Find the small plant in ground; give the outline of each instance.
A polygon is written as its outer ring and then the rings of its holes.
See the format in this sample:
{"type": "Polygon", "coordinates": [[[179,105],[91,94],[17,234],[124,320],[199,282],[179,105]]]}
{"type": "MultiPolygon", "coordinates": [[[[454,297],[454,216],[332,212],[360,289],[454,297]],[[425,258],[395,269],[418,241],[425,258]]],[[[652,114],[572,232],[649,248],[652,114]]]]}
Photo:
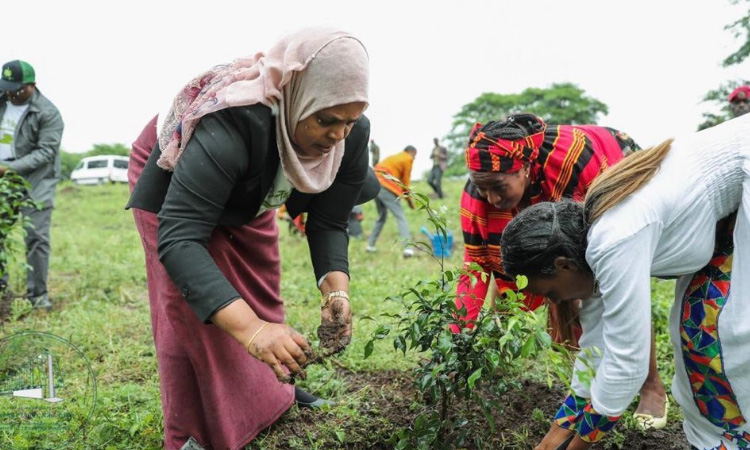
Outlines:
{"type": "MultiPolygon", "coordinates": [[[[0,218],[0,279],[7,278],[9,264],[13,259],[15,246],[20,244],[17,238],[13,233],[18,226],[23,234],[23,226],[25,226],[25,218],[19,220],[21,208],[39,208],[39,205],[28,196],[30,185],[23,177],[11,171],[7,171],[0,178],[0,218]]],[[[5,286],[0,286],[1,292],[5,286]]]]}
{"type": "MultiPolygon", "coordinates": [[[[492,411],[502,411],[503,406],[491,399],[509,389],[523,365],[522,361],[545,352],[545,358],[539,358],[547,367],[548,381],[551,385],[554,378],[564,379],[570,354],[563,349],[555,349],[543,321],[523,307],[523,294],[510,291],[497,301],[494,310],[483,309],[475,321],[468,323],[458,318],[466,316],[466,309],[455,305],[456,284],[462,275],[468,275],[474,283],[477,266],[458,270],[446,269],[444,257],[435,258],[440,270],[435,279],[418,282],[399,294],[387,298],[402,303],[403,307],[399,313],[382,315],[389,321],[380,324],[365,347],[365,359],[373,353],[375,341],[391,336],[394,349],[406,356],[408,351],[429,352],[412,371],[415,384],[424,401],[423,406],[414,419],[410,428],[395,433],[390,442],[398,449],[443,449],[459,447],[471,444],[481,446],[480,437],[468,435],[471,406],[478,405],[494,435],[495,429],[492,411]]],[[[437,235],[447,239],[446,219],[430,206],[428,197],[418,193],[406,193],[411,197],[418,209],[426,213],[427,219],[437,235]]],[[[415,241],[411,245],[432,255],[429,244],[415,241]]],[[[519,289],[524,289],[526,280],[519,278],[519,289]]]]}
{"type": "Polygon", "coordinates": [[[10,308],[9,318],[10,322],[15,322],[32,311],[32,306],[30,302],[24,299],[20,298],[16,298],[11,301],[10,308]]]}

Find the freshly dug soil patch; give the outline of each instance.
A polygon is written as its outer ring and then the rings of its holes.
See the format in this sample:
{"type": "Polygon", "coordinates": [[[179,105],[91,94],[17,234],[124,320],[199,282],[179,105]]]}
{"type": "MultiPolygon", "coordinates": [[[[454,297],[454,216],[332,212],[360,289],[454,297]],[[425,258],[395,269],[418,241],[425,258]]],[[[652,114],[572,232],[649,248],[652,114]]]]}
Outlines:
{"type": "MultiPolygon", "coordinates": [[[[335,376],[346,383],[344,399],[336,399],[339,405],[328,411],[301,409],[294,407],[275,424],[263,433],[263,444],[252,444],[248,449],[316,448],[337,449],[390,449],[395,446],[386,442],[395,431],[409,427],[420,409],[419,394],[412,384],[409,373],[396,371],[362,372],[353,373],[342,369],[335,376]]],[[[462,449],[533,449],[547,432],[550,421],[564,396],[563,389],[550,389],[544,384],[526,381],[499,397],[493,398],[504,407],[494,412],[496,432],[492,433],[479,407],[470,409],[470,436],[480,436],[483,441],[480,447],[475,441],[462,449]]],[[[643,432],[618,425],[619,434],[611,433],[601,442],[593,446],[592,450],[624,449],[631,450],[684,450],[688,448],[679,422],[672,419],[665,430],[643,432]]]]}

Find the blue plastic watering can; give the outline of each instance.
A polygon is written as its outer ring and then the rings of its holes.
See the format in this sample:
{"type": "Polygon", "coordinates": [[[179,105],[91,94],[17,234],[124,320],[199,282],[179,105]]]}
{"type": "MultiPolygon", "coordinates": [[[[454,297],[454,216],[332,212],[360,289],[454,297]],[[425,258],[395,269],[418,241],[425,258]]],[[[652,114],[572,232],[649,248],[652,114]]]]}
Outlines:
{"type": "Polygon", "coordinates": [[[425,226],[422,226],[420,231],[430,239],[434,257],[450,257],[453,247],[453,234],[450,230],[446,230],[446,236],[444,236],[440,233],[434,234],[430,233],[425,226]]]}

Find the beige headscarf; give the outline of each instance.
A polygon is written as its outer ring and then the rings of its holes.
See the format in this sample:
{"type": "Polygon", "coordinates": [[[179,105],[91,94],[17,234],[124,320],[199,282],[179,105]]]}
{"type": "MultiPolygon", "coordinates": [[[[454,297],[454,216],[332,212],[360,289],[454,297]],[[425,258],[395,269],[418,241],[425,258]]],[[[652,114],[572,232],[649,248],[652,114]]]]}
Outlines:
{"type": "Polygon", "coordinates": [[[345,141],[338,142],[333,151],[319,157],[306,157],[296,154],[292,140],[297,124],[319,110],[333,106],[355,102],[368,102],[368,56],[361,42],[349,34],[341,31],[318,29],[306,29],[283,38],[267,52],[258,53],[252,57],[239,59],[232,64],[217,66],[189,82],[176,97],[160,128],[159,141],[162,153],[157,165],[167,170],[173,170],[193,132],[197,123],[204,115],[229,107],[261,103],[271,107],[276,115],[276,134],[282,169],[294,188],[305,193],[321,192],[331,185],[339,168],[345,147],[345,141]]]}

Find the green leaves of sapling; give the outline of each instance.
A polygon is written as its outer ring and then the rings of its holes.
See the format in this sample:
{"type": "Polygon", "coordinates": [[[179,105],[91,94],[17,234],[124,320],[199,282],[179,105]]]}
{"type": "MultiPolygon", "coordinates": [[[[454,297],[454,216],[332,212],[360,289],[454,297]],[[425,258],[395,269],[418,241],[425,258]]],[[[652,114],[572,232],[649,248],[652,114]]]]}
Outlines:
{"type": "MultiPolygon", "coordinates": [[[[434,258],[438,266],[435,279],[418,281],[386,299],[402,304],[398,312],[380,316],[389,323],[379,325],[365,346],[365,357],[370,357],[374,349],[374,341],[389,338],[393,340],[393,348],[405,357],[407,352],[420,352],[420,357],[412,372],[415,384],[425,402],[425,408],[418,414],[410,428],[399,432],[392,437],[396,448],[410,449],[427,448],[434,449],[449,448],[451,442],[463,441],[466,437],[460,424],[465,424],[472,404],[481,406],[492,429],[494,425],[487,394],[500,394],[512,382],[504,379],[521,373],[524,366],[524,360],[552,350],[551,340],[542,319],[524,307],[522,290],[528,283],[526,277],[517,277],[518,291],[506,290],[497,300],[495,309],[484,307],[475,320],[468,322],[459,318],[467,316],[466,306],[456,306],[456,289],[459,282],[470,282],[473,286],[479,278],[486,282],[487,274],[475,263],[459,269],[445,268],[445,258],[434,258]]],[[[424,211],[435,234],[447,235],[447,221],[443,214],[430,206],[428,196],[408,191],[404,196],[411,198],[419,211],[424,211]]],[[[415,248],[421,247],[413,242],[415,248]]]]}

